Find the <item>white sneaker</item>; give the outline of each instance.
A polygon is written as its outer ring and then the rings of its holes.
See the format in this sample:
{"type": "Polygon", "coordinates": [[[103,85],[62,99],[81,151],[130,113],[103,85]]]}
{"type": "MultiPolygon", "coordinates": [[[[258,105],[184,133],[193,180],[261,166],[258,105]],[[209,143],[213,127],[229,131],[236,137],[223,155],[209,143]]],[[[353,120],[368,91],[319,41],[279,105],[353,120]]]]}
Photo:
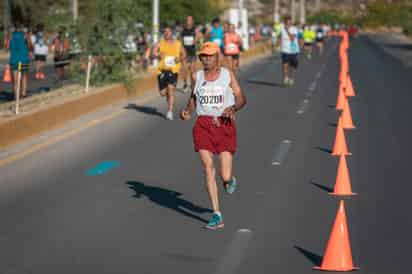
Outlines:
{"type": "Polygon", "coordinates": [[[169,111],[168,111],[166,115],[166,119],[169,120],[173,120],[173,112],[169,111]]]}

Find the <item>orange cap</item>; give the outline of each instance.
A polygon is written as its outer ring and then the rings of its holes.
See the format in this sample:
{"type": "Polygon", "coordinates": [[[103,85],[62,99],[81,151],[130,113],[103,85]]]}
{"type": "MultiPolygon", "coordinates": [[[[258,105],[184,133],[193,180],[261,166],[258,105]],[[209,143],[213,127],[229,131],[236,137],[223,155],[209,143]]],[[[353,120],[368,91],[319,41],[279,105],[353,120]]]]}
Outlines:
{"type": "Polygon", "coordinates": [[[220,50],[218,44],[214,42],[205,42],[201,47],[199,53],[197,54],[202,55],[214,55],[220,52],[220,50]]]}

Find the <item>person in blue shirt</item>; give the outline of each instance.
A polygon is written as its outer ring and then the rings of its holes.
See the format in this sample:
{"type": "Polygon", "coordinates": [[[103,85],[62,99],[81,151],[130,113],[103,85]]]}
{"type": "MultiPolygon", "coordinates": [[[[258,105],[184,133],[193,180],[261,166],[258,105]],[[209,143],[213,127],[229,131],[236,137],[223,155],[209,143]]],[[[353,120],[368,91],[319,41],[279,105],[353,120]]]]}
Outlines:
{"type": "Polygon", "coordinates": [[[32,49],[33,48],[29,34],[24,32],[21,26],[17,26],[15,30],[11,33],[10,37],[6,41],[5,48],[10,51],[10,57],[9,62],[10,68],[13,73],[13,86],[15,97],[17,96],[18,67],[20,63],[22,65],[21,72],[22,70],[21,85],[21,96],[26,98],[27,94],[27,73],[30,62],[30,57],[32,49]]]}
{"type": "Polygon", "coordinates": [[[208,34],[209,41],[217,43],[222,52],[223,52],[224,44],[224,32],[223,28],[220,23],[220,19],[216,18],[212,21],[212,26],[209,30],[207,36],[208,34]]]}

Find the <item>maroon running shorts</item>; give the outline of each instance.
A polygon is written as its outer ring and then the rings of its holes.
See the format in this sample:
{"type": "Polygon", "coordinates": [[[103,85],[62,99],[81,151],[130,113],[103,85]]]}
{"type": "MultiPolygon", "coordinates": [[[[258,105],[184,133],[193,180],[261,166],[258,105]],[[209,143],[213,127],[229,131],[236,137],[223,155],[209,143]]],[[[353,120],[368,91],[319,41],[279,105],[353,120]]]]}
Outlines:
{"type": "Polygon", "coordinates": [[[222,152],[230,152],[235,155],[237,144],[237,138],[235,121],[230,119],[223,118],[221,117],[217,118],[218,123],[215,122],[213,117],[209,116],[199,116],[197,120],[193,129],[194,148],[197,153],[200,150],[206,150],[211,152],[215,154],[219,154],[222,152]]]}

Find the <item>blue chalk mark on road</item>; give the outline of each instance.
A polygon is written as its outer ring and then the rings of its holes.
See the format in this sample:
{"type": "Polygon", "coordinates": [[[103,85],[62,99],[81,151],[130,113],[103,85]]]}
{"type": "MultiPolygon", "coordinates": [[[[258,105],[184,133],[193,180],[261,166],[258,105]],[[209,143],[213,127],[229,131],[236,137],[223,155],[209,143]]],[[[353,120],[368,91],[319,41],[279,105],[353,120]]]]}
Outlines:
{"type": "Polygon", "coordinates": [[[89,176],[97,176],[102,175],[110,171],[111,170],[120,166],[120,162],[114,161],[105,161],[107,162],[102,162],[98,164],[94,167],[88,170],[86,173],[89,176]]]}

